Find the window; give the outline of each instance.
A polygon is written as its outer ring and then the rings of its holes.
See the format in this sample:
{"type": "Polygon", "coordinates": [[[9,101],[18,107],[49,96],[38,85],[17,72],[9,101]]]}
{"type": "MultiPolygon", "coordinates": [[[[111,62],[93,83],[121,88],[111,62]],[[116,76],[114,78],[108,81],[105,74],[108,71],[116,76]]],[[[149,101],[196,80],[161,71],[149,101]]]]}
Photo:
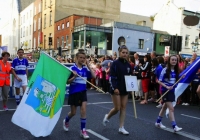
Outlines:
{"type": "Polygon", "coordinates": [[[36,20],[34,20],[34,31],[36,31],[36,20]]]}
{"type": "Polygon", "coordinates": [[[23,18],[23,23],[25,23],[25,14],[23,18]]]}
{"type": "Polygon", "coordinates": [[[70,36],[66,35],[66,46],[68,46],[69,37],[70,36]]]}
{"type": "Polygon", "coordinates": [[[46,49],[46,35],[44,35],[44,49],[46,49]]]}
{"type": "Polygon", "coordinates": [[[30,17],[32,17],[32,10],[30,10],[30,17]]]}
{"type": "Polygon", "coordinates": [[[23,36],[23,29],[21,27],[21,39],[23,36]]]}
{"type": "Polygon", "coordinates": [[[139,46],[138,47],[139,49],[143,49],[144,47],[144,39],[139,39],[139,45],[138,43],[139,46]]]}
{"type": "Polygon", "coordinates": [[[62,49],[64,46],[64,36],[62,36],[61,40],[62,44],[62,49]]]}
{"type": "Polygon", "coordinates": [[[52,24],[52,11],[50,11],[50,27],[52,24]]]}
{"type": "Polygon", "coordinates": [[[34,11],[34,15],[36,15],[36,7],[35,5],[34,11]]]}
{"type": "Polygon", "coordinates": [[[46,0],[44,0],[44,6],[46,7],[44,7],[46,10],[47,6],[46,0]]]}
{"type": "Polygon", "coordinates": [[[64,22],[62,25],[62,29],[64,29],[64,22]]]}
{"type": "Polygon", "coordinates": [[[25,37],[25,25],[23,28],[23,37],[25,37]]]}
{"type": "Polygon", "coordinates": [[[195,41],[196,42],[198,43],[199,39],[199,36],[196,36],[195,41]]]}
{"type": "Polygon", "coordinates": [[[38,21],[38,30],[40,30],[41,18],[39,18],[38,21]]]}
{"type": "Polygon", "coordinates": [[[31,30],[32,32],[31,26],[30,24],[30,36],[31,34],[31,30]]]}
{"type": "Polygon", "coordinates": [[[36,48],[36,38],[34,36],[34,41],[33,44],[34,42],[33,48],[36,48]]]}
{"type": "Polygon", "coordinates": [[[67,22],[66,25],[67,29],[69,26],[69,22],[67,22]]]}
{"type": "Polygon", "coordinates": [[[52,0],[50,0],[50,7],[52,4],[52,0]]]}
{"type": "Polygon", "coordinates": [[[27,20],[28,18],[28,11],[27,13],[27,20]]]}
{"type": "Polygon", "coordinates": [[[191,36],[187,35],[185,37],[185,47],[189,47],[189,37],[191,36]]]}
{"type": "Polygon", "coordinates": [[[199,22],[197,25],[197,29],[200,29],[200,19],[199,22]]]}
{"type": "Polygon", "coordinates": [[[39,8],[39,14],[41,11],[41,3],[39,3],[38,10],[39,8]]]}
{"type": "Polygon", "coordinates": [[[57,48],[61,47],[59,46],[60,42],[59,38],[58,37],[57,40],[57,48]]]}
{"type": "Polygon", "coordinates": [[[58,25],[57,28],[57,30],[60,30],[60,25],[58,25]]]}
{"type": "Polygon", "coordinates": [[[28,26],[26,29],[26,36],[28,36],[28,26]]]}
{"type": "Polygon", "coordinates": [[[44,28],[46,28],[46,13],[44,16],[44,28]]]}
{"type": "MultiPolygon", "coordinates": [[[[31,42],[31,40],[29,40],[29,45],[30,43],[29,47],[32,48],[31,45],[32,47],[31,42]]],[[[28,44],[28,41],[27,42],[28,44]]]]}
{"type": "Polygon", "coordinates": [[[23,18],[21,16],[21,26],[23,22],[23,18]]]}

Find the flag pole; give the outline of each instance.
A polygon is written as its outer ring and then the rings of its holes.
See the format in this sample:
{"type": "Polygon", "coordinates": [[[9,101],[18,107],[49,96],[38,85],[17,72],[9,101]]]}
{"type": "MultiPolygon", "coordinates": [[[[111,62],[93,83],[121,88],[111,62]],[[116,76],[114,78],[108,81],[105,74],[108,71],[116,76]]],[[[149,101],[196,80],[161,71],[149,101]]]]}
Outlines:
{"type": "MultiPolygon", "coordinates": [[[[96,86],[90,82],[88,81],[84,78],[77,74],[77,76],[78,76],[82,79],[88,83],[92,86],[94,87],[103,93],[106,93],[104,91],[96,86]]],[[[67,67],[63,64],[58,61],[57,60],[46,53],[42,51],[41,53],[45,54],[47,56],[57,62],[62,65],[70,71],[73,72],[72,70],[67,67]]]]}
{"type": "Polygon", "coordinates": [[[132,90],[131,94],[132,92],[132,99],[134,111],[135,118],[137,119],[136,107],[135,102],[134,92],[132,90]]]}
{"type": "MultiPolygon", "coordinates": [[[[159,102],[163,97],[164,96],[171,90],[167,90],[159,99],[158,98],[156,102],[159,102]]],[[[174,87],[183,77],[182,75],[172,87],[174,87]]]]}

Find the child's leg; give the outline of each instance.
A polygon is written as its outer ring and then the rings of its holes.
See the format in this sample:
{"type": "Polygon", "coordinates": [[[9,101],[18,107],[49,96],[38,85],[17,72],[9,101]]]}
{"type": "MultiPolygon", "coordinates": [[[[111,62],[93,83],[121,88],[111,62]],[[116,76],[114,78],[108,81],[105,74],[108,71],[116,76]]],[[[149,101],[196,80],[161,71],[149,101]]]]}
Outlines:
{"type": "Polygon", "coordinates": [[[80,107],[81,115],[80,122],[81,120],[81,130],[85,130],[86,122],[86,109],[87,103],[85,100],[83,103],[82,101],[82,106],[80,107]]]}
{"type": "Polygon", "coordinates": [[[71,118],[76,114],[76,111],[77,107],[73,105],[71,106],[71,110],[66,117],[65,122],[68,123],[71,118]]]}

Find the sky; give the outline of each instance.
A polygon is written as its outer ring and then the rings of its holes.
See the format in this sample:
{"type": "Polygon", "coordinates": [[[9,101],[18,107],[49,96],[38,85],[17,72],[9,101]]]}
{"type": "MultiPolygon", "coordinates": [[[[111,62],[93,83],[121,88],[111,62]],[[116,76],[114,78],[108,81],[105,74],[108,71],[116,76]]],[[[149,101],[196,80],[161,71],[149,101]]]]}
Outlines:
{"type": "MultiPolygon", "coordinates": [[[[162,6],[168,2],[168,0],[121,0],[121,11],[124,12],[131,13],[139,15],[148,16],[155,15],[162,7],[162,6]]],[[[175,5],[178,7],[185,7],[186,10],[193,11],[199,11],[200,13],[200,0],[173,0],[175,5]]]]}
{"type": "MultiPolygon", "coordinates": [[[[139,15],[148,16],[154,15],[162,8],[163,4],[167,3],[168,0],[121,0],[121,11],[124,12],[131,13],[139,15]]],[[[174,0],[174,4],[178,6],[176,7],[185,7],[186,10],[193,11],[195,12],[198,11],[200,12],[200,0],[174,0]]],[[[5,23],[9,16],[8,11],[6,11],[8,6],[8,3],[12,0],[0,0],[0,26],[5,23]]]]}

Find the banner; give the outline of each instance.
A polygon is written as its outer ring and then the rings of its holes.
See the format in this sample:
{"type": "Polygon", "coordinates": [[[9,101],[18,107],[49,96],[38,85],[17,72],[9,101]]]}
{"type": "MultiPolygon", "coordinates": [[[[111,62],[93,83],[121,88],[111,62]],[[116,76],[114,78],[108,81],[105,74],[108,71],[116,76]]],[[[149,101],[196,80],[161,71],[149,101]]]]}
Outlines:
{"type": "Polygon", "coordinates": [[[27,130],[36,137],[46,136],[50,135],[58,120],[59,119],[63,104],[65,97],[66,82],[72,72],[66,67],[55,60],[45,53],[41,53],[40,59],[39,60],[30,80],[29,81],[28,86],[25,92],[21,102],[14,114],[12,118],[12,122],[17,125],[27,130]]]}

